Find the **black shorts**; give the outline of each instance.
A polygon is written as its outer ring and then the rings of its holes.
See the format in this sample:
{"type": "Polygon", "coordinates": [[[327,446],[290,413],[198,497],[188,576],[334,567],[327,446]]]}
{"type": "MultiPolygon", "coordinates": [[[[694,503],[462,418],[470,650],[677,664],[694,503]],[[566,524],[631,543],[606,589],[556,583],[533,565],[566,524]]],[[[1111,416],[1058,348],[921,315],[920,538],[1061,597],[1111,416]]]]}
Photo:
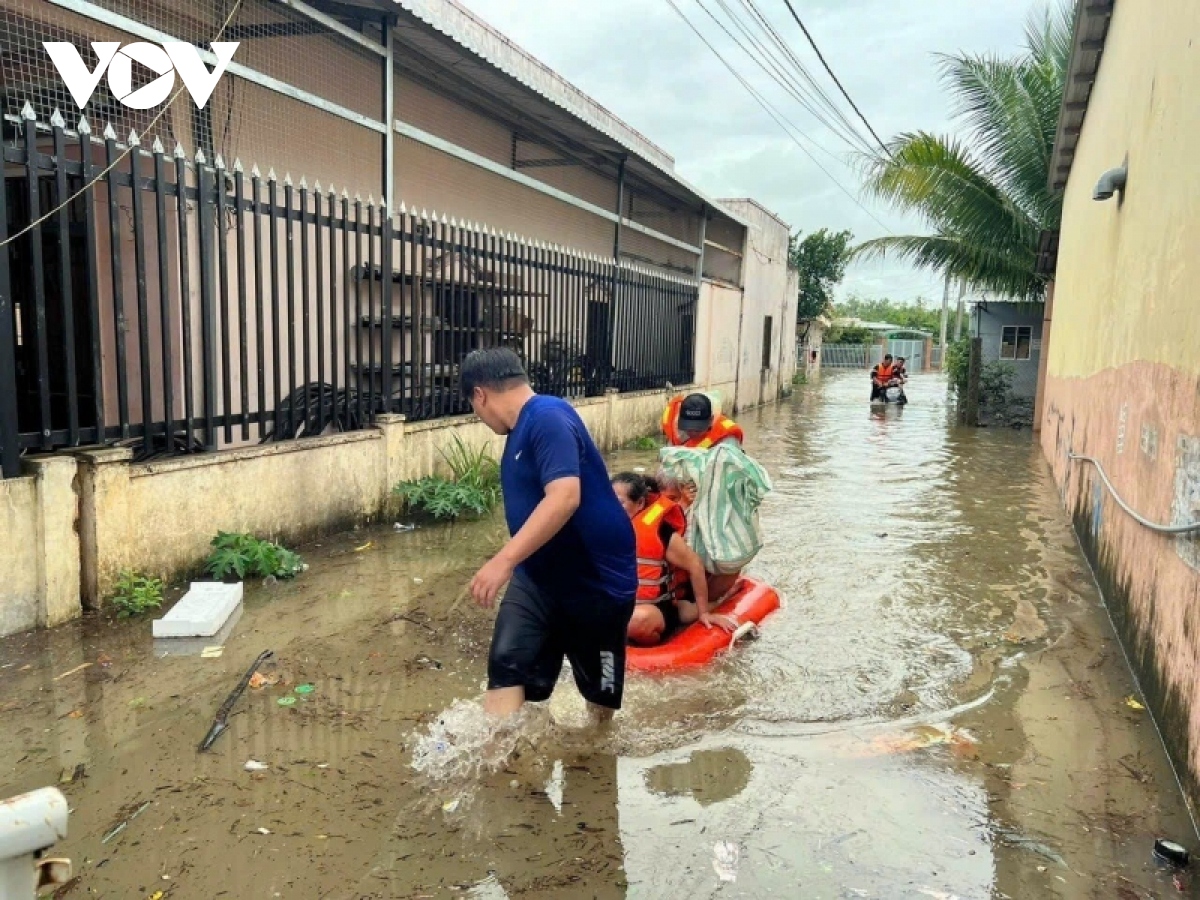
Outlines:
{"type": "Polygon", "coordinates": [[[577,687],[587,702],[618,710],[622,703],[627,629],[634,605],[633,595],[624,604],[605,595],[587,596],[573,591],[567,597],[541,588],[519,572],[511,580],[499,609],[489,653],[488,689],[523,686],[526,700],[534,703],[549,699],[560,674],[564,655],[571,664],[577,687]]]}

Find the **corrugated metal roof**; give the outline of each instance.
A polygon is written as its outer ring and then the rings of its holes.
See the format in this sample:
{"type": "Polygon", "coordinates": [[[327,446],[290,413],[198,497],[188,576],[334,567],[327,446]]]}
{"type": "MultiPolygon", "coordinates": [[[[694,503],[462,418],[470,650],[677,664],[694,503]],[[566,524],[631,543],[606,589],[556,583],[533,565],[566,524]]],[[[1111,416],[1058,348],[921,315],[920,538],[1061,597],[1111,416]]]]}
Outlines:
{"type": "Polygon", "coordinates": [[[661,168],[673,172],[675,160],[663,150],[491,26],[454,0],[394,0],[401,7],[547,99],[575,115],[644,158],[655,162],[661,168]]]}
{"type": "Polygon", "coordinates": [[[1051,161],[1049,176],[1049,186],[1052,191],[1060,191],[1065,187],[1071,171],[1076,148],[1107,37],[1110,22],[1116,0],[1080,0],[1077,8],[1073,36],[1073,45],[1064,87],[1064,94],[1051,161]]]}
{"type": "MultiPolygon", "coordinates": [[[[398,39],[420,50],[447,70],[478,85],[482,104],[493,95],[522,113],[533,125],[560,132],[573,142],[611,160],[614,155],[628,154],[627,171],[669,194],[701,203],[745,227],[749,223],[676,173],[673,157],[455,0],[390,0],[407,14],[397,24],[398,39]],[[552,119],[531,100],[531,94],[569,115],[552,119]]],[[[371,0],[376,7],[388,7],[389,0],[371,0]]]]}

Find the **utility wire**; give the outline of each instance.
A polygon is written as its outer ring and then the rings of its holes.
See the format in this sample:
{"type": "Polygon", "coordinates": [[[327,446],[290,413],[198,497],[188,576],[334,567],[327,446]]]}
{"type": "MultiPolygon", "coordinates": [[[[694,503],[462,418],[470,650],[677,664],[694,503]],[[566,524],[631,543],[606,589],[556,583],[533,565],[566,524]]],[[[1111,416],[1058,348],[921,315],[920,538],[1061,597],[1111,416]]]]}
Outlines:
{"type": "MultiPolygon", "coordinates": [[[[806,95],[812,97],[814,102],[824,107],[868,152],[872,152],[872,145],[870,139],[862,135],[857,125],[844,114],[840,105],[833,102],[822,86],[779,34],[770,21],[755,4],[753,0],[740,0],[741,6],[749,13],[752,20],[767,37],[768,43],[772,44],[783,58],[783,68],[793,68],[806,85],[799,87],[806,95]]],[[[725,7],[725,0],[718,0],[721,5],[725,7]]]]}
{"type": "Polygon", "coordinates": [[[829,180],[857,206],[882,228],[890,234],[891,230],[883,223],[826,169],[820,163],[813,154],[799,139],[797,134],[811,141],[797,126],[785,124],[786,118],[781,116],[774,108],[724,57],[683,12],[674,0],[665,0],[676,13],[746,89],[760,105],[829,180]]]}
{"type": "MultiPolygon", "coordinates": [[[[759,52],[762,58],[758,57],[740,41],[701,0],[697,0],[698,4],[746,55],[822,124],[843,141],[852,149],[863,149],[866,144],[853,127],[847,127],[831,121],[816,105],[819,101],[812,97],[763,45],[761,41],[729,7],[724,0],[717,0],[718,5],[722,8],[733,23],[759,52]]],[[[819,148],[839,162],[843,162],[823,147],[819,148]]]]}
{"type": "MultiPolygon", "coordinates": [[[[0,249],[37,227],[57,214],[63,209],[91,189],[136,149],[136,144],[131,144],[107,166],[96,174],[94,178],[61,203],[7,238],[0,242],[0,249]]],[[[143,129],[143,134],[149,133],[163,116],[169,111],[176,100],[186,88],[185,84],[176,91],[158,113],[143,129]]],[[[242,0],[235,0],[229,14],[210,43],[219,41],[242,4],[242,0]]]]}
{"type": "Polygon", "coordinates": [[[790,0],[784,0],[788,9],[805,36],[823,66],[847,101],[888,156],[893,155],[871,125],[865,116],[853,100],[824,57],[812,36],[796,12],[790,0]]]}
{"type": "MultiPolygon", "coordinates": [[[[861,137],[856,125],[851,122],[842,111],[841,107],[831,99],[824,88],[809,70],[758,7],[753,0],[739,0],[756,21],[761,29],[768,34],[773,43],[778,47],[803,79],[828,110],[854,134],[861,137]]],[[[863,146],[870,148],[870,140],[862,136],[863,146]]]]}

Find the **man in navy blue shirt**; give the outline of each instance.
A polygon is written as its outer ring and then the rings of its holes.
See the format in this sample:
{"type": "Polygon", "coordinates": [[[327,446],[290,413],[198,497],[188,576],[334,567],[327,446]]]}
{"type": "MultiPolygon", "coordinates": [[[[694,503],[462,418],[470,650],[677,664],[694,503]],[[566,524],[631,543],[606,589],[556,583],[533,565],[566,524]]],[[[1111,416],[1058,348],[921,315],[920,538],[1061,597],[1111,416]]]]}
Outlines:
{"type": "Polygon", "coordinates": [[[491,608],[505,582],[509,585],[498,613],[489,655],[486,711],[497,716],[511,715],[526,701],[537,702],[550,698],[565,656],[571,664],[577,686],[596,719],[605,720],[621,705],[625,665],[626,629],[633,610],[637,586],[635,538],[631,522],[613,492],[603,459],[576,411],[561,398],[537,395],[531,388],[519,357],[510,349],[496,348],[471,352],[461,365],[461,387],[479,418],[497,434],[508,435],[501,465],[501,480],[510,540],[473,578],[470,589],[478,604],[491,608]]]}

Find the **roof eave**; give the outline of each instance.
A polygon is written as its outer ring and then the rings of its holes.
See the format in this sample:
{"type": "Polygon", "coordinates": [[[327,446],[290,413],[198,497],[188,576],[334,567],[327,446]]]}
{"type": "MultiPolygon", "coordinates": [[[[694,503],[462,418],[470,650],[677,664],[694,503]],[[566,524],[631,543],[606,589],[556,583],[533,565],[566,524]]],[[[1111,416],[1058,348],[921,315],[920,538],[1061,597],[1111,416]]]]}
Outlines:
{"type": "Polygon", "coordinates": [[[1061,192],[1066,186],[1071,170],[1077,145],[1104,49],[1116,0],[1079,0],[1073,30],[1072,50],[1065,79],[1063,97],[1048,176],[1048,186],[1052,193],[1061,192]]]}

